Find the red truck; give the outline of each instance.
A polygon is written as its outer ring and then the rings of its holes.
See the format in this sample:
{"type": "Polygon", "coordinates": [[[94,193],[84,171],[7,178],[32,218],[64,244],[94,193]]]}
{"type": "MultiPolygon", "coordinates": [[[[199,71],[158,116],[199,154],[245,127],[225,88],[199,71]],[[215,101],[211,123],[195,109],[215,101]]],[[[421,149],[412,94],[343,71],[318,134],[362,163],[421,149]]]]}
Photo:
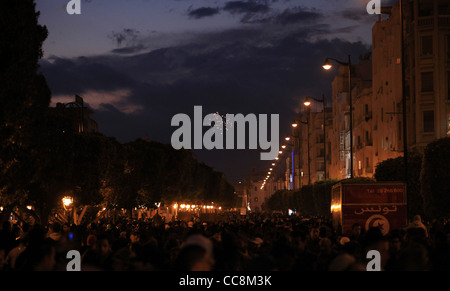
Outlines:
{"type": "Polygon", "coordinates": [[[372,227],[379,227],[384,235],[388,234],[391,230],[405,227],[407,223],[407,214],[406,185],[402,182],[378,182],[350,183],[340,182],[332,187],[331,202],[331,210],[333,222],[333,226],[339,234],[346,235],[350,235],[352,230],[352,226],[356,223],[360,224],[363,229],[367,230],[372,227]]]}

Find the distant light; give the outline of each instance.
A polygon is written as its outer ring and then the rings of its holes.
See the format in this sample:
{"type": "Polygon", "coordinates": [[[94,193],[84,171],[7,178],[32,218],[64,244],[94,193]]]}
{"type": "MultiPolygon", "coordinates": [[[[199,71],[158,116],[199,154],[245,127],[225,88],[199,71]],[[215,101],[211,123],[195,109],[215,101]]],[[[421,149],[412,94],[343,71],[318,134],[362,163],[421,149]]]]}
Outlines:
{"type": "Polygon", "coordinates": [[[290,140],[290,137],[286,137],[285,140],[288,141],[290,140]]]}
{"type": "Polygon", "coordinates": [[[282,148],[285,149],[286,147],[286,145],[282,145],[282,148]]]}
{"type": "Polygon", "coordinates": [[[295,128],[299,125],[298,124],[297,122],[293,122],[292,125],[293,128],[295,128]]]}
{"type": "Polygon", "coordinates": [[[32,210],[32,205],[31,207],[30,205],[26,207],[28,210],[32,210]]]}

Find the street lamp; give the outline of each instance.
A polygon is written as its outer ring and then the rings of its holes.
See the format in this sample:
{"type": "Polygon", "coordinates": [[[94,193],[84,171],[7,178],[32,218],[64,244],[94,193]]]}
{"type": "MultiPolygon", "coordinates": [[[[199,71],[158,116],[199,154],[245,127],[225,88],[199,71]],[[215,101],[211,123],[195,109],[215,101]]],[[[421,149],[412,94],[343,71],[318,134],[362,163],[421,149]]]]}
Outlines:
{"type": "Polygon", "coordinates": [[[332,67],[330,60],[332,60],[336,62],[341,65],[349,67],[348,68],[349,89],[348,87],[349,94],[350,116],[350,171],[350,177],[353,178],[353,106],[352,102],[351,83],[352,85],[351,70],[352,65],[351,62],[351,57],[352,56],[348,55],[348,62],[343,62],[333,58],[326,58],[326,59],[322,67],[326,70],[330,70],[332,67]]]}
{"type": "Polygon", "coordinates": [[[307,126],[307,155],[308,173],[308,185],[312,184],[311,183],[311,179],[310,162],[310,145],[309,128],[309,107],[307,107],[307,111],[308,117],[307,115],[307,120],[306,122],[300,121],[302,124],[306,124],[307,126]]]}
{"type": "Polygon", "coordinates": [[[65,208],[69,207],[73,202],[73,198],[69,196],[66,196],[62,198],[62,201],[65,208]]]}
{"type": "MultiPolygon", "coordinates": [[[[67,220],[70,224],[70,215],[67,215],[67,213],[67,212],[73,204],[73,198],[69,196],[66,196],[62,198],[62,201],[65,213],[67,216],[67,220]]],[[[74,210],[75,212],[75,209],[74,210]]]]}
{"type": "MultiPolygon", "coordinates": [[[[326,115],[325,106],[326,108],[325,100],[325,96],[326,95],[322,94],[322,99],[311,98],[317,102],[321,102],[323,105],[323,134],[324,138],[323,142],[324,146],[324,180],[328,179],[327,178],[326,163],[327,163],[326,158],[326,115]]],[[[308,109],[311,104],[311,102],[307,96],[304,103],[304,104],[308,109]]]]}
{"type": "MultiPolygon", "coordinates": [[[[290,188],[293,190],[295,190],[295,164],[294,155],[295,151],[294,140],[291,141],[291,137],[285,137],[286,142],[289,146],[290,144],[290,153],[291,151],[290,160],[290,164],[291,164],[289,172],[290,172],[290,188]]],[[[292,127],[295,128],[299,125],[297,123],[295,120],[292,124],[292,127]]],[[[286,148],[286,145],[282,145],[282,148],[286,148]]]]}

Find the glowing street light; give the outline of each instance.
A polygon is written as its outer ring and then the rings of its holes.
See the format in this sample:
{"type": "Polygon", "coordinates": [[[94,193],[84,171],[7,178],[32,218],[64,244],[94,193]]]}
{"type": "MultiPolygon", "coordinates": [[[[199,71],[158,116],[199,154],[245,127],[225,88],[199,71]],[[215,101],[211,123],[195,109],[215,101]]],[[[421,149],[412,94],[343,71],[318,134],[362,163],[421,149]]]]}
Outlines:
{"type": "Polygon", "coordinates": [[[329,70],[332,68],[332,64],[330,62],[328,58],[327,57],[322,67],[324,68],[322,69],[329,70]]]}
{"type": "Polygon", "coordinates": [[[66,196],[62,198],[63,205],[66,207],[69,207],[73,202],[73,198],[69,196],[66,196]]]}
{"type": "Polygon", "coordinates": [[[311,105],[311,102],[307,96],[304,102],[304,104],[307,108],[308,107],[311,105]]]}

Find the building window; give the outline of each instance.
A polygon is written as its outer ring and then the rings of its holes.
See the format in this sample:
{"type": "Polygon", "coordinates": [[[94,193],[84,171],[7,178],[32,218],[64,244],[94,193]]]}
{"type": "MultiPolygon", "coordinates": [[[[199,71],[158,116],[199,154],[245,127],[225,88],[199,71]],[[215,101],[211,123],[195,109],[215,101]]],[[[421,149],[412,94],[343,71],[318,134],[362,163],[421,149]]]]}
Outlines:
{"type": "Polygon", "coordinates": [[[410,2],[409,7],[409,12],[410,10],[409,16],[409,20],[412,21],[413,21],[415,17],[414,4],[413,2],[410,2]]]}
{"type": "Polygon", "coordinates": [[[434,5],[433,1],[426,0],[423,0],[419,1],[419,7],[418,16],[421,17],[432,16],[434,11],[434,5]]]}
{"type": "Polygon", "coordinates": [[[423,114],[423,131],[426,132],[434,132],[434,111],[430,110],[432,111],[424,111],[423,114]]]}
{"type": "Polygon", "coordinates": [[[254,200],[254,202],[258,202],[258,197],[255,197],[254,200]]]}
{"type": "Polygon", "coordinates": [[[421,55],[424,56],[429,56],[433,54],[433,37],[431,36],[423,36],[421,39],[421,55]]]}
{"type": "Polygon", "coordinates": [[[439,5],[438,7],[439,15],[450,15],[450,2],[449,4],[448,0],[440,0],[438,4],[439,5]]]}
{"type": "Polygon", "coordinates": [[[450,35],[447,35],[447,59],[450,60],[450,35]]]}
{"type": "Polygon", "coordinates": [[[448,71],[447,74],[447,99],[450,100],[450,71],[448,71]]]}
{"type": "Polygon", "coordinates": [[[433,90],[433,72],[422,72],[421,75],[421,91],[424,92],[432,92],[433,90]]]}
{"type": "Polygon", "coordinates": [[[254,190],[256,193],[257,191],[257,187],[255,185],[254,190]]]}

